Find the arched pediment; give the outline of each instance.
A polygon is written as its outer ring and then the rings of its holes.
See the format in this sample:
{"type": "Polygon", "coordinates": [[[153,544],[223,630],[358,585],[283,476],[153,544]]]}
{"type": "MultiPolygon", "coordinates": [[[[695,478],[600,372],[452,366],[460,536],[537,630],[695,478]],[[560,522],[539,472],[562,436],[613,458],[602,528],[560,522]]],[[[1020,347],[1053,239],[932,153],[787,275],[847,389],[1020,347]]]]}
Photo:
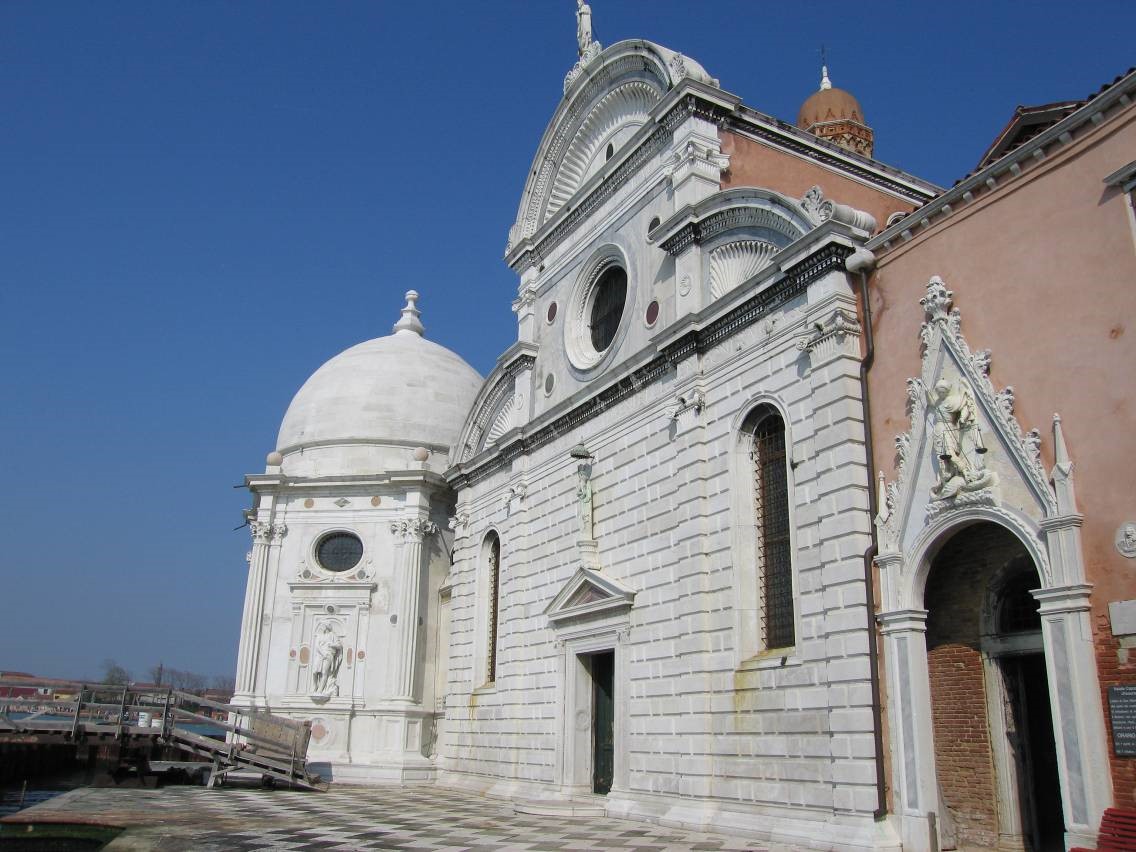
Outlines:
{"type": "Polygon", "coordinates": [[[563,98],[543,136],[529,173],[516,220],[509,235],[509,247],[532,235],[562,208],[605,162],[609,143],[614,151],[623,146],[648,119],[649,112],[672,86],[686,77],[717,85],[697,62],[644,40],[627,40],[607,48],[571,74],[563,98]]]}
{"type": "Polygon", "coordinates": [[[499,363],[487,378],[470,411],[452,455],[452,462],[459,463],[466,461],[497,442],[511,430],[523,424],[527,405],[526,395],[518,390],[517,375],[531,369],[536,360],[531,352],[522,351],[504,363],[499,363]]]}
{"type": "Polygon", "coordinates": [[[771,190],[747,187],[722,191],[680,210],[650,233],[650,239],[672,255],[677,255],[694,243],[705,245],[712,253],[716,248],[739,242],[751,244],[739,246],[719,254],[718,264],[724,273],[727,267],[757,263],[760,269],[775,252],[789,245],[817,226],[820,221],[809,214],[800,202],[771,190]],[[769,257],[747,259],[746,255],[767,254],[765,249],[759,249],[758,243],[773,247],[769,257]]]}

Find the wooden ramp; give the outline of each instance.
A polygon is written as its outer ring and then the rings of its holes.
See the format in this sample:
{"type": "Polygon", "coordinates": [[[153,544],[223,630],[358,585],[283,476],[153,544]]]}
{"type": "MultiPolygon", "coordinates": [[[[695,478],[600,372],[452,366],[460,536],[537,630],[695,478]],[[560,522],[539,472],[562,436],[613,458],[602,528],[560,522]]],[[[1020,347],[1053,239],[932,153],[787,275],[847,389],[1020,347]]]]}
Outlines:
{"type": "Polygon", "coordinates": [[[310,739],[310,724],[259,711],[216,702],[188,693],[166,688],[139,688],[121,685],[44,682],[22,679],[0,679],[0,743],[100,745],[118,743],[143,770],[151,745],[167,745],[210,761],[209,787],[218,785],[229,772],[255,773],[295,789],[324,790],[328,785],[306,769],[306,753],[310,739]]]}

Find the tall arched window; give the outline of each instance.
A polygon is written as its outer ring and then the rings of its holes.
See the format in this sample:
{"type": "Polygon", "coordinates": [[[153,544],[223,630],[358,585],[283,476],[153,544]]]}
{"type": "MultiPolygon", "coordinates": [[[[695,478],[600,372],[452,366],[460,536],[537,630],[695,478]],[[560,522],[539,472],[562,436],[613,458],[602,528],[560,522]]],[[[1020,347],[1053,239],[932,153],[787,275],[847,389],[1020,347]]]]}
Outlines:
{"type": "Polygon", "coordinates": [[[488,608],[488,629],[486,663],[486,683],[493,683],[496,679],[497,645],[500,577],[500,539],[496,533],[490,533],[486,540],[484,550],[487,574],[488,608]]]}
{"type": "Polygon", "coordinates": [[[760,612],[764,645],[768,650],[795,645],[795,638],[785,426],[779,414],[772,407],[763,407],[755,413],[752,452],[754,487],[754,523],[756,531],[756,557],[759,574],[760,612]]]}

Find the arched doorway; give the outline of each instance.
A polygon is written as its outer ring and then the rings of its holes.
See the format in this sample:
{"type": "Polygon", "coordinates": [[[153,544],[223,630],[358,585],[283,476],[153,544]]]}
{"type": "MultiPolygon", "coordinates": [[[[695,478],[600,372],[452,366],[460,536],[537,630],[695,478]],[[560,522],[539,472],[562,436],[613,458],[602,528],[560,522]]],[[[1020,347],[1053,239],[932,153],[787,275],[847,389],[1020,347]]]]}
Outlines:
{"type": "Polygon", "coordinates": [[[1031,592],[1041,585],[1034,562],[1017,536],[995,523],[981,522],[956,531],[933,558],[924,593],[924,607],[927,611],[927,658],[938,794],[938,826],[941,849],[1018,848],[1040,852],[1065,848],[1059,777],[1038,603],[1031,592]]]}

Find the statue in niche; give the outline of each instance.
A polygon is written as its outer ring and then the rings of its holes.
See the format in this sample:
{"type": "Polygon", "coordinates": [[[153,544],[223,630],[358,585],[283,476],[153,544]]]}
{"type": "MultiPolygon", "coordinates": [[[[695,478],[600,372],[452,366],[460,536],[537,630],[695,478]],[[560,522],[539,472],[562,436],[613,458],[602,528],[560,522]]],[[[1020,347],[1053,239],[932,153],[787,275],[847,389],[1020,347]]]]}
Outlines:
{"type": "Polygon", "coordinates": [[[577,0],[577,29],[578,51],[579,56],[583,57],[592,43],[593,39],[592,33],[591,10],[590,6],[583,0],[577,0]]]}
{"type": "Polygon", "coordinates": [[[313,644],[315,653],[312,681],[313,694],[328,697],[338,696],[339,690],[337,678],[343,657],[343,644],[332,623],[324,622],[317,630],[313,644]]]}
{"type": "Polygon", "coordinates": [[[593,490],[590,475],[590,465],[582,463],[577,466],[578,479],[576,491],[579,518],[581,527],[581,540],[589,541],[594,539],[593,514],[593,490]]]}
{"type": "Polygon", "coordinates": [[[972,492],[990,487],[996,483],[996,474],[985,469],[984,458],[986,452],[978,419],[978,412],[972,388],[965,380],[960,378],[955,384],[942,379],[925,395],[934,419],[932,445],[938,464],[938,478],[931,491],[934,496],[944,500],[954,497],[961,492],[972,492]]]}

